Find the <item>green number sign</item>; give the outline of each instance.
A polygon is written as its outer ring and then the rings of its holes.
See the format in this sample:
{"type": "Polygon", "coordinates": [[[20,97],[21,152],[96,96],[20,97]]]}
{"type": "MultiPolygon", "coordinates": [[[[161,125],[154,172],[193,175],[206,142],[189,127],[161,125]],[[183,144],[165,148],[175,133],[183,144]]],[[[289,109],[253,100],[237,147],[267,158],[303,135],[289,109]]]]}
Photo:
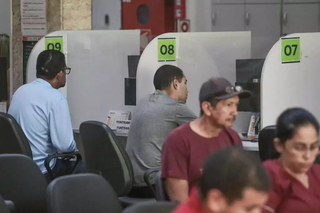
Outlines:
{"type": "Polygon", "coordinates": [[[61,36],[55,36],[51,37],[45,37],[45,50],[57,50],[62,52],[63,54],[63,37],[61,36]]]}
{"type": "Polygon", "coordinates": [[[300,53],[300,39],[299,37],[296,37],[292,38],[282,38],[281,41],[281,59],[282,63],[299,63],[301,54],[300,53]]]}
{"type": "Polygon", "coordinates": [[[175,61],[176,59],[176,38],[158,38],[158,60],[159,62],[170,61],[175,61]]]}

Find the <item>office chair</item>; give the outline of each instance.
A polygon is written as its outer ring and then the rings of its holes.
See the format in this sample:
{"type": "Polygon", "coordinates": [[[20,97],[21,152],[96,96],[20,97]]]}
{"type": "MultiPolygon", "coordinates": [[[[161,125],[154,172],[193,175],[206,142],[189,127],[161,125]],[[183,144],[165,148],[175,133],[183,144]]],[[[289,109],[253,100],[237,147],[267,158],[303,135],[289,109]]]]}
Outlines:
{"type": "Polygon", "coordinates": [[[25,155],[17,154],[2,154],[0,157],[0,193],[5,200],[9,200],[13,202],[16,213],[47,213],[46,202],[46,195],[47,183],[45,178],[41,172],[39,168],[33,160],[25,155]]]}
{"type": "Polygon", "coordinates": [[[150,202],[145,202],[136,204],[127,208],[122,212],[125,213],[165,213],[169,213],[173,211],[177,206],[177,204],[172,202],[156,202],[152,201],[150,202]]]}
{"type": "Polygon", "coordinates": [[[124,197],[129,193],[133,185],[133,170],[130,159],[124,148],[117,139],[113,131],[104,123],[96,121],[87,121],[80,124],[80,134],[82,139],[85,158],[86,160],[86,165],[88,172],[95,173],[103,176],[111,185],[125,207],[141,201],[150,201],[150,199],[124,197]]]}
{"type": "Polygon", "coordinates": [[[122,213],[122,208],[116,194],[113,189],[107,181],[102,177],[98,175],[94,174],[77,174],[75,175],[64,176],[54,179],[49,185],[47,191],[48,213],[60,213],[64,212],[73,213],[85,212],[90,213],[103,213],[107,212],[116,213],[122,213]]]}
{"type": "Polygon", "coordinates": [[[276,136],[276,126],[274,125],[270,126],[268,126],[262,129],[259,134],[258,138],[259,152],[260,158],[262,162],[270,159],[274,159],[278,158],[279,155],[275,149],[273,141],[276,136]]]}
{"type": "Polygon", "coordinates": [[[155,189],[156,193],[156,200],[159,201],[170,201],[170,200],[165,190],[164,183],[163,185],[163,180],[161,178],[161,171],[158,171],[156,175],[155,189]]]}
{"type": "MultiPolygon", "coordinates": [[[[23,131],[21,127],[14,118],[9,114],[0,112],[0,154],[23,154],[31,158],[33,157],[29,142],[23,131]]],[[[81,155],[78,153],[60,153],[62,154],[57,154],[46,157],[44,164],[52,180],[53,178],[53,174],[49,165],[51,160],[54,158],[64,157],[69,158],[67,157],[77,156],[77,162],[74,167],[72,172],[74,173],[78,167],[82,159],[81,155]]]]}
{"type": "Polygon", "coordinates": [[[156,173],[154,177],[153,175],[153,180],[155,176],[155,180],[156,179],[156,175],[160,170],[161,172],[161,167],[159,167],[155,168],[149,169],[145,172],[143,177],[144,181],[149,188],[152,193],[155,199],[157,195],[156,196],[156,192],[155,189],[151,186],[153,185],[150,180],[153,174],[156,173]]]}
{"type": "Polygon", "coordinates": [[[5,199],[4,201],[1,195],[0,196],[0,212],[3,213],[9,213],[14,211],[14,209],[10,210],[10,209],[5,201],[5,199]]]}

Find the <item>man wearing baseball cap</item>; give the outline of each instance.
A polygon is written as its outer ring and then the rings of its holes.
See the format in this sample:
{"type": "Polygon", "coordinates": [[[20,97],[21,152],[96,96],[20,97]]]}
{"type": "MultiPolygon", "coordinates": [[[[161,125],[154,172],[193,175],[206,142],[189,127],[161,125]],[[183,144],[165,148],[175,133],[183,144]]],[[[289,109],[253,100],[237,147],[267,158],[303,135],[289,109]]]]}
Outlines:
{"type": "Polygon", "coordinates": [[[200,91],[199,98],[201,112],[201,116],[196,120],[187,123],[173,130],[169,135],[164,144],[162,151],[162,177],[165,181],[165,189],[171,201],[180,203],[186,200],[191,189],[197,182],[201,174],[202,170],[201,166],[208,155],[222,148],[229,146],[242,146],[241,140],[237,133],[231,129],[237,114],[237,107],[241,98],[247,98],[251,96],[251,92],[243,90],[240,86],[234,86],[226,78],[212,78],[202,84],[200,91]]]}

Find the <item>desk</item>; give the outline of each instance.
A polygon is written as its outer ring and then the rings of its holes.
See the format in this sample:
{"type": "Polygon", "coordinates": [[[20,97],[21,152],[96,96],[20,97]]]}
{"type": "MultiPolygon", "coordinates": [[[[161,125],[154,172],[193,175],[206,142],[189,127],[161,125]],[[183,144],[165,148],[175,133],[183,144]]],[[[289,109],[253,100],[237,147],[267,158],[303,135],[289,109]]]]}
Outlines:
{"type": "MultiPolygon", "coordinates": [[[[250,151],[254,151],[258,152],[259,150],[258,142],[244,141],[243,139],[242,143],[245,150],[250,151]]],[[[81,149],[82,147],[82,143],[80,142],[81,138],[79,134],[79,130],[75,130],[75,129],[73,130],[75,135],[77,135],[76,139],[77,137],[76,143],[77,141],[78,146],[80,145],[81,149]]],[[[117,136],[117,138],[124,147],[126,146],[126,141],[127,137],[121,137],[117,136]]],[[[79,148],[77,149],[81,150],[79,148]]]]}
{"type": "Polygon", "coordinates": [[[258,142],[244,141],[242,141],[243,146],[245,150],[252,151],[259,151],[259,149],[258,142]]]}

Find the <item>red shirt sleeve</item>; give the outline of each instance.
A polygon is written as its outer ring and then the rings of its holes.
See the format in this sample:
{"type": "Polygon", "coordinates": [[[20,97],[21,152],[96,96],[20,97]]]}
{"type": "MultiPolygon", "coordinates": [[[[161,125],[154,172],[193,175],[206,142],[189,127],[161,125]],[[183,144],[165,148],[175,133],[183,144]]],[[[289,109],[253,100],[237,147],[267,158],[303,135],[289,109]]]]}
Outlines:
{"type": "Polygon", "coordinates": [[[161,177],[164,178],[172,177],[182,179],[188,180],[188,168],[189,150],[185,141],[181,138],[181,134],[179,130],[181,128],[177,128],[170,133],[165,142],[162,149],[162,168],[161,177]]]}
{"type": "MultiPolygon", "coordinates": [[[[282,186],[281,181],[282,180],[281,175],[277,168],[276,162],[273,160],[269,160],[271,161],[267,161],[263,164],[267,171],[269,175],[271,183],[271,186],[269,194],[269,198],[266,204],[265,205],[267,209],[271,209],[275,211],[280,203],[281,200],[283,196],[283,190],[284,190],[282,186]]],[[[270,211],[266,210],[264,210],[263,213],[270,213],[270,211]]]]}

